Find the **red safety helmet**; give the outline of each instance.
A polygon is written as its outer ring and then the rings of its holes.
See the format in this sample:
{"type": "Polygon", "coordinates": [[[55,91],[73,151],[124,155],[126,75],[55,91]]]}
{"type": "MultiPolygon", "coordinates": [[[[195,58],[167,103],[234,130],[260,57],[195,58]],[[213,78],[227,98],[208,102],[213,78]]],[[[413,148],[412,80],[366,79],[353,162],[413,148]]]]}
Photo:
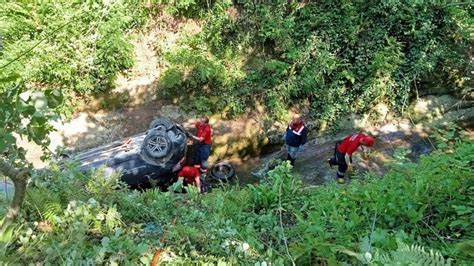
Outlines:
{"type": "Polygon", "coordinates": [[[367,136],[362,139],[362,144],[369,147],[373,146],[374,142],[374,138],[370,136],[367,136]]]}

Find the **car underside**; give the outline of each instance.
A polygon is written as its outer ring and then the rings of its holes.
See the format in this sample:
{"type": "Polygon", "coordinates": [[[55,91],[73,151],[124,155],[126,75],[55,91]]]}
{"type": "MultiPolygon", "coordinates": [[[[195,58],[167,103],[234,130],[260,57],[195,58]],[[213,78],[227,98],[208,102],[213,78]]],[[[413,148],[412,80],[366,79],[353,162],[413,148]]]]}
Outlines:
{"type": "Polygon", "coordinates": [[[185,162],[185,158],[187,149],[187,142],[186,131],[181,125],[177,124],[166,118],[156,118],[150,125],[147,131],[137,134],[125,139],[120,140],[85,151],[65,156],[68,159],[77,162],[80,170],[86,172],[101,168],[105,168],[105,174],[108,176],[115,174],[119,174],[122,181],[133,187],[145,186],[151,183],[155,185],[165,185],[172,181],[174,174],[182,168],[185,162]]]}

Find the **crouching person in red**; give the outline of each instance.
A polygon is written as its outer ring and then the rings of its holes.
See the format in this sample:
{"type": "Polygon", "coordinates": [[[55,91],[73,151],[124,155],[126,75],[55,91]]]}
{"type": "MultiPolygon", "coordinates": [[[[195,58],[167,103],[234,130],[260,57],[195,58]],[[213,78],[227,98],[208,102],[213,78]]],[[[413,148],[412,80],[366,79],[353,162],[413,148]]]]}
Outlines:
{"type": "Polygon", "coordinates": [[[352,154],[357,150],[360,145],[371,147],[374,143],[373,137],[366,135],[362,133],[356,133],[346,137],[341,141],[337,142],[335,148],[334,157],[328,160],[329,165],[338,165],[337,178],[338,183],[344,183],[344,176],[346,171],[348,170],[351,172],[353,171],[352,160],[352,154]]]}
{"type": "Polygon", "coordinates": [[[182,177],[183,178],[183,182],[185,186],[192,185],[197,187],[197,188],[200,193],[202,192],[202,185],[200,177],[200,173],[198,169],[198,168],[187,166],[186,166],[182,168],[182,169],[178,174],[178,178],[182,177]]]}
{"type": "Polygon", "coordinates": [[[194,149],[194,167],[198,168],[202,173],[206,174],[208,166],[208,159],[210,155],[211,147],[211,136],[212,132],[211,128],[209,124],[209,118],[205,116],[200,118],[200,121],[195,124],[197,131],[197,136],[191,136],[197,143],[195,144],[194,149]]]}

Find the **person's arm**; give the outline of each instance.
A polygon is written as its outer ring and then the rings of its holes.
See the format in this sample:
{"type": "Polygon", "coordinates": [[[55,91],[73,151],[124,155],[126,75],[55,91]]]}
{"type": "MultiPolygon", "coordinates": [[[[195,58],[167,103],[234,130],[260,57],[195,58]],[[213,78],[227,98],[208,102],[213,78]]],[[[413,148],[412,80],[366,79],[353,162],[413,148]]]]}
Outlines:
{"type": "Polygon", "coordinates": [[[211,134],[211,131],[209,127],[206,127],[203,131],[202,136],[200,137],[196,136],[192,136],[192,138],[196,140],[196,141],[203,142],[206,138],[207,137],[211,134]]]}
{"type": "MultiPolygon", "coordinates": [[[[191,134],[190,133],[190,137],[195,140],[201,142],[203,141],[203,138],[200,138],[195,135],[191,134]]],[[[199,132],[199,128],[201,125],[199,121],[195,123],[195,127],[197,131],[198,132],[199,132]]]]}
{"type": "Polygon", "coordinates": [[[202,142],[204,141],[204,137],[199,137],[192,135],[191,136],[192,138],[197,141],[202,142]]]}
{"type": "Polygon", "coordinates": [[[302,132],[302,140],[301,144],[302,143],[301,145],[305,145],[305,144],[307,140],[308,130],[306,126],[305,126],[302,132]]]}
{"type": "Polygon", "coordinates": [[[348,169],[351,173],[353,170],[353,166],[352,166],[350,158],[351,156],[350,154],[346,153],[345,156],[345,161],[348,167],[348,169]]]}
{"type": "Polygon", "coordinates": [[[367,150],[365,146],[361,146],[362,157],[361,155],[361,157],[365,160],[369,159],[368,158],[367,154],[367,150]]]}
{"type": "Polygon", "coordinates": [[[201,193],[201,182],[200,177],[199,175],[195,177],[195,182],[199,193],[201,193]]]}

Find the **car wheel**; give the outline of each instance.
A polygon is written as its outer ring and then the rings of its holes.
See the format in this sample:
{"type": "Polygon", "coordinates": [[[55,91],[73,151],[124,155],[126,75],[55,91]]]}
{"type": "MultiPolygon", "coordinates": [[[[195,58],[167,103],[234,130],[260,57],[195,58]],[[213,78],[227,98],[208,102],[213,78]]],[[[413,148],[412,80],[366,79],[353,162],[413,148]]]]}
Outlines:
{"type": "Polygon", "coordinates": [[[235,176],[235,170],[233,166],[228,163],[217,163],[219,164],[214,165],[211,170],[211,177],[223,181],[227,181],[231,179],[235,176]]]}
{"type": "Polygon", "coordinates": [[[57,154],[55,158],[58,163],[62,164],[66,161],[71,160],[73,156],[71,155],[72,154],[66,151],[62,151],[61,153],[57,154]]]}
{"type": "Polygon", "coordinates": [[[63,161],[71,159],[72,156],[70,154],[66,153],[62,153],[58,155],[58,159],[59,161],[63,161]]]}
{"type": "Polygon", "coordinates": [[[70,160],[72,159],[72,155],[66,152],[62,152],[56,156],[56,161],[59,167],[62,169],[65,167],[65,163],[70,160]]]}
{"type": "Polygon", "coordinates": [[[174,123],[168,119],[166,118],[156,118],[158,119],[154,119],[150,124],[148,128],[148,130],[155,130],[153,129],[160,131],[166,131],[173,128],[174,127],[174,123]]]}
{"type": "Polygon", "coordinates": [[[162,132],[157,130],[153,130],[148,133],[143,142],[141,149],[142,153],[149,159],[156,160],[162,159],[171,153],[172,149],[172,143],[168,135],[164,132],[162,132]]]}

